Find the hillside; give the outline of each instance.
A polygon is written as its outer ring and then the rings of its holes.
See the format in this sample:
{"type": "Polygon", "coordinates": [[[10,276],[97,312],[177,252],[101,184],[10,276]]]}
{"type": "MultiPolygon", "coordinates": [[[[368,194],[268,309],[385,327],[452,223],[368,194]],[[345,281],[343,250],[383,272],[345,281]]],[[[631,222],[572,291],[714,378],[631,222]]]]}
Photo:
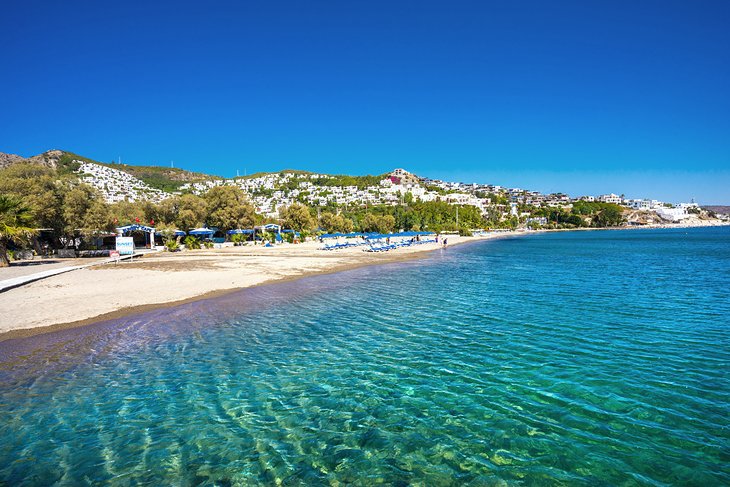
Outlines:
{"type": "Polygon", "coordinates": [[[703,204],[702,209],[716,213],[714,214],[719,214],[730,215],[730,206],[722,205],[704,205],[703,204]]]}
{"type": "MultiPolygon", "coordinates": [[[[96,164],[129,174],[151,188],[169,193],[179,191],[181,187],[187,184],[223,180],[223,177],[169,167],[133,165],[97,161],[71,152],[59,150],[50,150],[41,154],[27,158],[13,154],[0,153],[0,169],[19,162],[25,162],[37,164],[56,169],[63,173],[79,172],[82,163],[96,164]]],[[[388,174],[373,176],[328,175],[322,174],[322,178],[317,178],[312,181],[316,186],[354,186],[362,188],[376,184],[388,174]]],[[[288,169],[275,172],[261,172],[245,176],[237,176],[236,180],[249,180],[277,174],[292,174],[298,177],[312,177],[315,173],[308,171],[288,169]]]]}
{"type": "Polygon", "coordinates": [[[15,154],[0,153],[0,169],[16,163],[23,162],[41,165],[55,169],[62,173],[79,172],[82,163],[94,164],[107,167],[124,172],[136,178],[149,187],[167,192],[175,191],[184,184],[210,180],[222,179],[220,177],[198,173],[177,168],[170,168],[154,166],[137,166],[133,165],[101,162],[68,151],[56,150],[50,150],[40,154],[26,158],[15,154]]]}
{"type": "Polygon", "coordinates": [[[95,163],[114,169],[125,172],[137,178],[153,188],[168,192],[178,191],[181,186],[187,183],[192,183],[210,180],[219,180],[223,178],[216,176],[193,172],[177,168],[154,166],[140,166],[124,164],[110,163],[95,163]]]}
{"type": "Polygon", "coordinates": [[[15,154],[9,154],[0,152],[0,169],[8,166],[14,163],[23,161],[24,158],[15,154]]]}

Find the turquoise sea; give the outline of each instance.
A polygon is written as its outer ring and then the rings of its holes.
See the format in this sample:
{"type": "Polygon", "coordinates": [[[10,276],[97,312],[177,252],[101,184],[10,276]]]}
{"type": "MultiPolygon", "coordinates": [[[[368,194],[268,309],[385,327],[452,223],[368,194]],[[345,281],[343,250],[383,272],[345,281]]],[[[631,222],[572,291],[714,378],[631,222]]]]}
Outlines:
{"type": "Polygon", "coordinates": [[[730,485],[730,228],[551,233],[475,243],[439,251],[422,260],[366,268],[244,290],[221,297],[74,330],[0,343],[0,485],[480,485],[730,485]]]}

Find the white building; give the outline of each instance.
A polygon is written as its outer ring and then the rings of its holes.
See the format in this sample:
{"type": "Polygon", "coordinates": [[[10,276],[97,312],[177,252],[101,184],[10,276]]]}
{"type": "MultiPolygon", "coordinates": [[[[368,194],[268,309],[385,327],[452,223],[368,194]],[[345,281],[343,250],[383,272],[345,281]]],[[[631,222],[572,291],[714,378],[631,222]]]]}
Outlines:
{"type": "Polygon", "coordinates": [[[598,198],[599,201],[605,203],[621,204],[623,199],[619,196],[615,194],[611,193],[612,194],[600,195],[598,198]]]}
{"type": "Polygon", "coordinates": [[[654,207],[652,200],[644,199],[629,199],[625,201],[625,205],[632,209],[639,210],[649,210],[654,207]]]}

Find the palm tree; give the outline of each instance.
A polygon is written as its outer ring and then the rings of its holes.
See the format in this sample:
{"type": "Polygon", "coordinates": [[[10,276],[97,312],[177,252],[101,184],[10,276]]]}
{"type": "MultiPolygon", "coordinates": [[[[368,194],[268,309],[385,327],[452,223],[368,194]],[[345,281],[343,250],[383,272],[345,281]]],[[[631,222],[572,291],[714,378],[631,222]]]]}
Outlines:
{"type": "Polygon", "coordinates": [[[25,241],[37,231],[30,226],[33,218],[31,210],[18,199],[7,195],[0,195],[0,267],[5,267],[9,266],[9,260],[7,254],[7,246],[10,240],[14,240],[25,241]]]}

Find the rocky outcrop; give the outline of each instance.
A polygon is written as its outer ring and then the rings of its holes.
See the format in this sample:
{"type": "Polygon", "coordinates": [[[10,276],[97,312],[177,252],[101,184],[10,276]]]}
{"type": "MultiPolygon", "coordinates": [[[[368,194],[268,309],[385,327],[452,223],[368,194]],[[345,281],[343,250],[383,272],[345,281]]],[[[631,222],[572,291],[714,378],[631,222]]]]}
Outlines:
{"type": "Polygon", "coordinates": [[[1,169],[15,163],[20,162],[24,160],[24,158],[18,155],[14,154],[9,154],[0,152],[0,169],[1,169]]]}
{"type": "Polygon", "coordinates": [[[27,158],[14,154],[0,153],[0,169],[19,162],[27,162],[41,165],[52,168],[57,168],[60,160],[64,153],[62,150],[50,150],[41,154],[27,158]]]}
{"type": "Polygon", "coordinates": [[[34,163],[46,166],[54,169],[58,167],[59,162],[61,158],[64,154],[64,152],[60,150],[50,150],[41,154],[31,157],[26,160],[29,162],[34,163]]]}

